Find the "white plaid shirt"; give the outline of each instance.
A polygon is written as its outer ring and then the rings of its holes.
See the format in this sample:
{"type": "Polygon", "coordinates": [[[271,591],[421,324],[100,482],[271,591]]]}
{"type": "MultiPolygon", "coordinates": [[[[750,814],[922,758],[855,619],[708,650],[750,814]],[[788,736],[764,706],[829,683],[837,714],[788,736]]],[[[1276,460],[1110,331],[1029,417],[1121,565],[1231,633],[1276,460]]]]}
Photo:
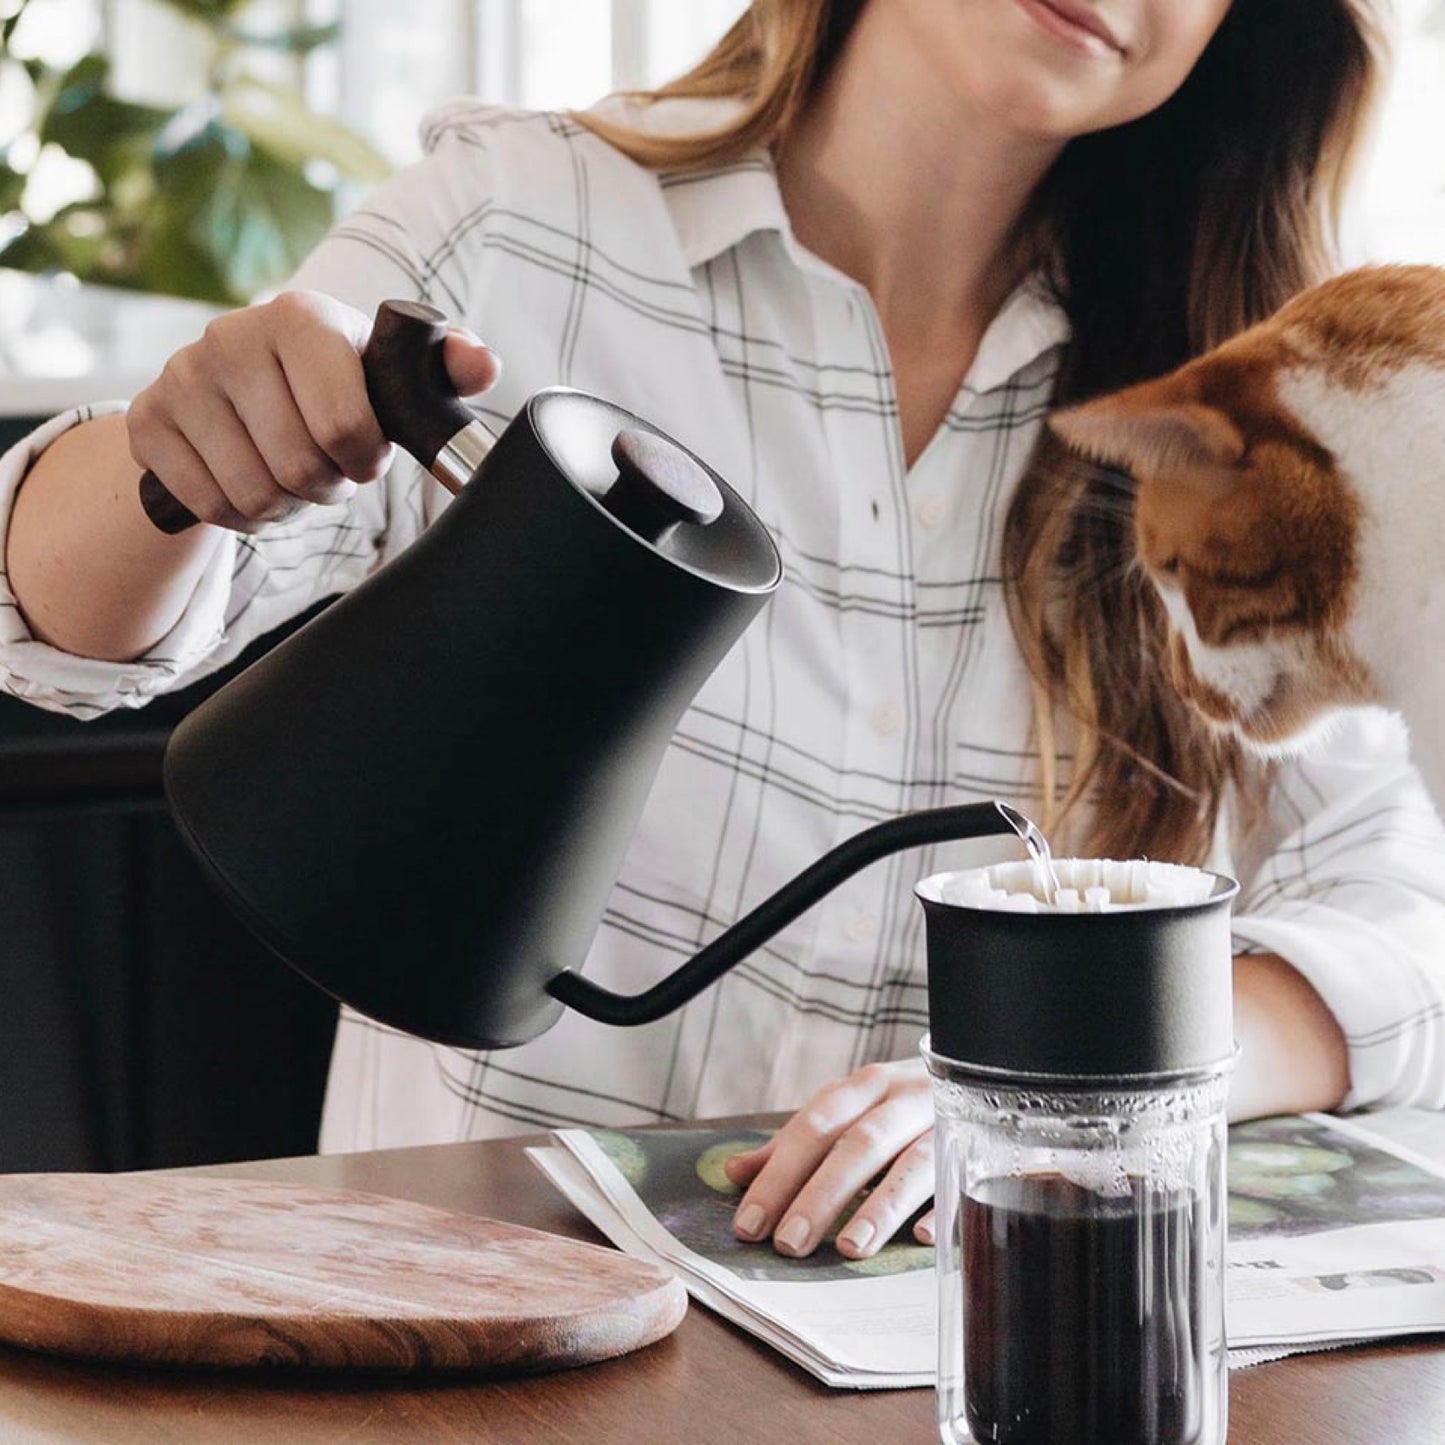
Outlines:
{"type": "MultiPolygon", "coordinates": [[[[953,406],[923,455],[906,468],[884,335],[866,291],[797,245],[765,154],[701,175],[654,177],[565,119],[456,104],[428,122],[427,155],[338,227],[296,278],[370,312],[383,296],[423,296],[471,326],[503,355],[507,371],[478,411],[500,428],[537,387],[561,382],[599,393],[654,421],[710,461],[759,512],[783,554],[784,585],[688,710],[672,742],[586,967],[590,977],[628,993],[654,982],[818,855],[867,825],[909,809],[996,797],[1028,807],[1034,774],[1027,681],[1002,604],[999,580],[1002,518],[1048,406],[1065,325],[1060,311],[1032,284],[1013,296],[988,330],[953,406]]],[[[910,884],[928,871],[1010,856],[996,838],[902,855],[867,869],[676,1015],[637,1030],[618,1030],[571,1015],[531,1045],[489,1055],[430,1045],[345,1014],[333,1060],[322,1147],[352,1149],[471,1138],[567,1123],[619,1124],[795,1106],[820,1085],[868,1061],[910,1055],[926,1026],[921,917],[910,884]]],[[[1244,880],[1237,944],[1282,953],[1309,978],[1342,1022],[1350,1041],[1354,1104],[1383,1099],[1445,1105],[1445,834],[1410,766],[1398,720],[1373,711],[1351,716],[1311,758],[1283,769],[1270,825],[1217,862],[1244,880]]],[[[9,594],[0,600],[0,668],[11,693],[82,715],[140,702],[210,670],[315,599],[347,588],[410,543],[446,501],[441,489],[405,461],[343,508],[310,509],[257,538],[230,537],[175,630],[144,659],[122,666],[74,658],[31,640],[9,594]]],[[[82,414],[69,414],[14,449],[0,468],[8,494],[37,450],[82,414]]],[[[648,125],[698,124],[698,110],[680,102],[654,110],[648,125]]]]}

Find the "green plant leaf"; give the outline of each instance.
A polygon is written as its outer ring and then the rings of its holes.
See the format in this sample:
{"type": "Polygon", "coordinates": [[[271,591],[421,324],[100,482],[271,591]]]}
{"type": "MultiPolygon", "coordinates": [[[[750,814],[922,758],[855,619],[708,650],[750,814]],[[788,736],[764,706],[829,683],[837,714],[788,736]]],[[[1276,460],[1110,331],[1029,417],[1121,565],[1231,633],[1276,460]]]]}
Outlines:
{"type": "Polygon", "coordinates": [[[226,20],[244,8],[250,0],[163,0],[168,7],[213,29],[219,28],[219,22],[226,20]]]}
{"type": "Polygon", "coordinates": [[[343,30],[340,21],[326,24],[293,26],[269,33],[261,33],[228,24],[218,27],[220,35],[227,41],[245,48],[275,51],[293,55],[303,56],[338,41],[343,30]]]}
{"type": "Polygon", "coordinates": [[[149,149],[171,118],[170,111],[121,101],[108,94],[109,62],[100,55],[88,55],[59,78],[38,131],[40,142],[58,144],[72,157],[89,163],[107,187],[137,163],[138,155],[149,149]]]}
{"type": "Polygon", "coordinates": [[[224,285],[228,299],[238,304],[249,300],[257,291],[283,281],[322,237],[334,216],[331,194],[312,185],[300,172],[279,161],[235,129],[216,121],[199,139],[157,162],[156,177],[164,201],[165,231],[175,230],[171,207],[187,216],[183,234],[196,253],[214,267],[224,285]]]}
{"type": "Polygon", "coordinates": [[[137,241],[136,274],[145,289],[165,294],[229,305],[237,302],[215,260],[191,235],[193,215],[190,209],[165,200],[152,208],[137,241]]]}
{"type": "MultiPolygon", "coordinates": [[[[250,0],[162,0],[172,11],[204,26],[217,43],[205,97],[173,110],[133,104],[113,96],[107,60],[97,53],[60,72],[31,59],[23,62],[35,85],[32,131],[39,141],[59,147],[97,172],[101,194],[66,208],[44,223],[30,225],[3,248],[4,263],[35,270],[67,269],[86,280],[225,303],[239,303],[286,279],[331,225],[334,205],[328,188],[307,171],[321,161],[338,177],[375,184],[390,172],[390,164],[370,144],[340,123],[309,112],[294,86],[276,84],[245,74],[245,53],[255,47],[300,56],[337,39],[339,26],[296,24],[266,34],[254,33],[237,22],[250,0]]],[[[0,214],[17,215],[26,181],[0,154],[0,214]]],[[[0,55],[13,30],[18,14],[0,22],[0,55]]]]}
{"type": "Polygon", "coordinates": [[[28,176],[16,170],[6,162],[0,160],[0,214],[7,214],[18,209],[28,176]]]}
{"type": "Polygon", "coordinates": [[[257,149],[246,164],[236,166],[219,189],[205,231],[233,295],[248,300],[263,288],[283,282],[324,236],[334,216],[332,196],[257,149]]]}
{"type": "Polygon", "coordinates": [[[371,185],[378,184],[391,174],[392,164],[366,140],[340,122],[319,115],[307,108],[293,89],[243,74],[230,81],[221,94],[223,120],[241,131],[280,162],[298,170],[316,159],[330,164],[342,177],[371,185]]]}
{"type": "Polygon", "coordinates": [[[43,230],[32,226],[23,231],[0,250],[0,266],[36,273],[65,269],[55,248],[51,245],[43,230]]]}
{"type": "Polygon", "coordinates": [[[30,226],[0,252],[0,265],[37,273],[68,271],[85,280],[106,280],[102,270],[107,237],[91,228],[76,228],[66,216],[59,214],[49,222],[30,226]]]}

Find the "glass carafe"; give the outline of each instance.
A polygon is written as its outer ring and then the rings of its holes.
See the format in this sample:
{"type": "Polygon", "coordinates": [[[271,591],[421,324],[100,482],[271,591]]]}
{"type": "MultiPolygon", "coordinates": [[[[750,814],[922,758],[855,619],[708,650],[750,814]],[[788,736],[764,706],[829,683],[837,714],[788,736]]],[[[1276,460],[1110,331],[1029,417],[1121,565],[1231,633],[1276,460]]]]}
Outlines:
{"type": "MultiPolygon", "coordinates": [[[[940,875],[918,886],[929,916],[931,1035],[923,1051],[934,1080],[937,1170],[936,1223],[939,1318],[938,1422],[945,1445],[1225,1445],[1228,1383],[1224,1322],[1225,1096],[1233,1057],[1228,910],[1236,885],[1215,875],[1197,874],[1178,902],[1163,886],[1093,912],[1024,911],[982,891],[964,875],[940,875]]],[[[1007,867],[977,872],[993,883],[1028,877],[1007,867]]],[[[1057,865],[1066,884],[1076,860],[1057,865]]]]}

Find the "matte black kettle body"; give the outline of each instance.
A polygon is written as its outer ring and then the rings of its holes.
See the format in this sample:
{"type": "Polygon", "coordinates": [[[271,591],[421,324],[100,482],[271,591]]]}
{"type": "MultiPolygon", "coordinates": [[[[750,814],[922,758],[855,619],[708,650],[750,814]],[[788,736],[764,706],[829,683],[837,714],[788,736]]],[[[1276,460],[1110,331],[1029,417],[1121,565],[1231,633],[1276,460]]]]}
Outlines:
{"type": "Polygon", "coordinates": [[[242,917],[276,953],[325,990],[377,1020],[438,1042],[479,1047],[518,1045],[546,1030],[565,1004],[612,1023],[638,1023],[676,1008],[859,867],[902,847],[1017,828],[995,804],[938,809],[879,824],[832,851],[647,993],[626,999],[590,984],[579,972],[669,739],[690,700],[779,583],[782,566],[767,529],[724,480],[648,423],[605,401],[566,389],[536,393],[495,443],[455,398],[440,360],[445,324],[429,307],[386,302],[363,361],[382,428],[458,492],[450,506],[412,546],[209,698],[174,732],[165,758],[165,789],[182,833],[242,917]]]}

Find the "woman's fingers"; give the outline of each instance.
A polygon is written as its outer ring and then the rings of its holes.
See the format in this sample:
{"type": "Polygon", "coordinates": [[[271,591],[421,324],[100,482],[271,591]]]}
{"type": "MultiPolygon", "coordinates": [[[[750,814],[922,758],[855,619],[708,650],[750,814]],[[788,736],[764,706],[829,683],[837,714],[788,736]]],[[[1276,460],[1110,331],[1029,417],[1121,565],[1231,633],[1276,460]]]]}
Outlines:
{"type": "MultiPolygon", "coordinates": [[[[242,522],[202,458],[179,432],[168,431],[151,436],[143,447],[138,449],[133,432],[131,451],[136,464],[165,479],[166,489],[198,519],[224,526],[242,522]]],[[[141,504],[137,493],[136,506],[141,504]]]]}
{"type": "Polygon", "coordinates": [[[839,1252],[853,1258],[868,1258],[897,1233],[907,1219],[932,1197],[934,1190],[934,1140],[931,1123],[899,1154],[883,1179],[871,1192],[839,1232],[836,1243],[839,1252]]]}
{"type": "MultiPolygon", "coordinates": [[[[868,1066],[820,1092],[773,1137],[767,1156],[755,1170],[756,1156],[741,1156],[728,1175],[740,1184],[752,1180],[733,1218],[735,1231],[743,1238],[760,1239],[771,1233],[779,1251],[796,1255],[809,1254],[864,1187],[932,1127],[931,1096],[921,1060],[868,1066]]],[[[911,1196],[923,1174],[914,1158],[872,1214],[864,1216],[884,1240],[911,1210],[927,1198],[927,1191],[894,1219],[894,1206],[911,1196]]]]}
{"type": "Polygon", "coordinates": [[[913,1229],[914,1238],[920,1243],[931,1246],[936,1243],[935,1222],[935,1209],[929,1208],[916,1222],[913,1229]]]}
{"type": "MultiPolygon", "coordinates": [[[[175,497],[203,521],[250,532],[291,513],[300,503],[333,504],[348,499],[358,482],[375,481],[386,472],[393,453],[369,402],[360,355],[370,334],[370,318],[322,293],[286,292],[266,304],[227,313],[211,322],[200,340],[173,356],[156,382],[138,395],[127,418],[132,451],[137,463],[155,472],[175,497]]],[[[443,356],[448,374],[460,394],[474,394],[494,384],[501,369],[498,357],[469,331],[455,327],[445,339],[443,356]]]]}
{"type": "Polygon", "coordinates": [[[753,1150],[741,1152],[728,1157],[724,1162],[724,1171],[728,1179],[735,1185],[745,1188],[753,1181],[771,1156],[776,1144],[776,1135],[763,1145],[753,1150]]]}
{"type": "Polygon", "coordinates": [[[312,455],[292,462],[304,496],[309,482],[306,463],[319,456],[335,475],[361,482],[377,481],[391,463],[392,450],[375,416],[368,397],[360,352],[370,332],[363,315],[326,297],[303,293],[285,293],[270,304],[277,309],[273,327],[274,363],[257,382],[256,395],[271,394],[276,405],[275,426],[303,435],[312,455]]]}
{"type": "Polygon", "coordinates": [[[492,387],[501,375],[502,363],[498,355],[472,332],[464,328],[452,327],[444,343],[443,360],[449,377],[459,396],[468,397],[482,393],[492,387]]]}
{"type": "Polygon", "coordinates": [[[310,433],[298,407],[292,383],[279,360],[279,336],[291,337],[287,345],[316,353],[353,351],[345,318],[354,313],[334,302],[318,307],[305,298],[279,299],[266,305],[228,313],[210,322],[200,340],[172,355],[157,381],[140,393],[130,407],[127,421],[133,457],[158,475],[169,491],[201,520],[240,531],[253,531],[288,516],[308,500],[334,500],[346,494],[344,479],[310,433]]]}
{"type": "Polygon", "coordinates": [[[206,383],[183,358],[177,358],[167,367],[172,389],[184,389],[188,424],[181,429],[164,410],[138,414],[138,404],[133,404],[130,428],[134,460],[157,473],[170,492],[202,521],[248,533],[285,517],[302,504],[279,486],[229,399],[206,383]]]}
{"type": "Polygon", "coordinates": [[[827,1155],[838,1135],[887,1093],[888,1081],[878,1065],[826,1087],[806,1106],[789,1119],[771,1142],[771,1153],[744,1196],[734,1216],[734,1231],[746,1239],[759,1239],[773,1230],[783,1211],[827,1155]]]}
{"type": "Polygon", "coordinates": [[[781,1253],[808,1255],[863,1190],[882,1174],[883,1178],[854,1215],[837,1241],[842,1252],[863,1255],[876,1235],[878,1245],[887,1240],[932,1191],[931,1110],[928,1095],[893,1094],[846,1129],[781,1212],[773,1238],[781,1253]],[[920,1143],[927,1142],[926,1158],[920,1151],[920,1143]]]}

